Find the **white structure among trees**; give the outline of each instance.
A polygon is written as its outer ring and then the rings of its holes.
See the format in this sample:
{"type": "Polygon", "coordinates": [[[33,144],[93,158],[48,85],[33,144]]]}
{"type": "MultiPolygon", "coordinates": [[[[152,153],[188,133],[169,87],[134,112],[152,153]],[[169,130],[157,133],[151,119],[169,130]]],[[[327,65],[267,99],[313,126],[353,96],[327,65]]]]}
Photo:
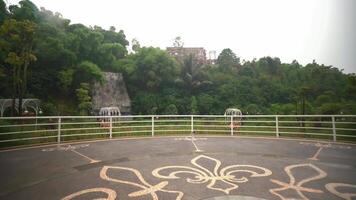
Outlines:
{"type": "Polygon", "coordinates": [[[242,113],[240,109],[234,108],[228,108],[227,110],[226,108],[224,115],[227,116],[239,117],[241,120],[242,113]]]}
{"type": "MultiPolygon", "coordinates": [[[[40,107],[40,100],[38,99],[24,99],[23,98],[21,107],[24,112],[25,113],[18,113],[19,103],[19,99],[15,99],[15,111],[20,115],[27,114],[27,113],[32,111],[35,116],[42,113],[42,111],[40,107]]],[[[13,99],[0,99],[0,116],[3,117],[7,109],[12,107],[13,99]]]]}
{"type": "Polygon", "coordinates": [[[104,116],[121,116],[121,113],[119,108],[117,107],[102,107],[99,112],[99,115],[104,116]]]}

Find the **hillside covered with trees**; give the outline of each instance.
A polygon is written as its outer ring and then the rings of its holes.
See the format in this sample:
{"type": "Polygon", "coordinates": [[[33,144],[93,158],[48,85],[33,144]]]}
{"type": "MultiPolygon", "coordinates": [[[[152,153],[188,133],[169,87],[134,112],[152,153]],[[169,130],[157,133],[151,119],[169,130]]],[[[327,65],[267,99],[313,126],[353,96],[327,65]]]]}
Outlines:
{"type": "Polygon", "coordinates": [[[246,114],[356,114],[356,74],[345,74],[336,67],[321,65],[315,62],[303,66],[296,61],[289,63],[282,63],[279,58],[264,57],[250,61],[243,61],[229,48],[224,49],[218,57],[216,64],[200,65],[193,56],[189,56],[182,62],[177,61],[164,50],[152,47],[141,47],[138,41],[133,41],[132,46],[133,51],[128,53],[128,43],[123,30],[118,31],[112,26],[108,31],[98,26],[88,27],[81,24],[74,24],[60,14],[42,8],[38,8],[29,0],[20,1],[18,5],[6,5],[3,0],[0,1],[0,98],[39,98],[43,103],[44,115],[73,115],[90,113],[90,84],[94,81],[103,81],[102,71],[107,71],[123,73],[132,102],[132,114],[223,114],[227,107],[238,107],[246,114]]]}

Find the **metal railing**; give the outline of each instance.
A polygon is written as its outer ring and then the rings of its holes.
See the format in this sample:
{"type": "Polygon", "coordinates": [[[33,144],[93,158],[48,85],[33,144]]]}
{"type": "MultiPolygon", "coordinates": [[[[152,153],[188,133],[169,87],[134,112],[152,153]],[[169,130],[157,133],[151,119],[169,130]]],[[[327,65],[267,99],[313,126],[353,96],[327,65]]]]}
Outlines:
{"type": "Polygon", "coordinates": [[[130,116],[65,116],[33,117],[0,117],[0,147],[4,147],[31,144],[62,142],[75,140],[109,138],[124,136],[140,136],[181,135],[193,133],[197,135],[207,134],[222,135],[246,135],[282,137],[307,137],[311,138],[348,141],[356,141],[356,115],[244,115],[240,117],[217,115],[134,115],[130,116]]]}

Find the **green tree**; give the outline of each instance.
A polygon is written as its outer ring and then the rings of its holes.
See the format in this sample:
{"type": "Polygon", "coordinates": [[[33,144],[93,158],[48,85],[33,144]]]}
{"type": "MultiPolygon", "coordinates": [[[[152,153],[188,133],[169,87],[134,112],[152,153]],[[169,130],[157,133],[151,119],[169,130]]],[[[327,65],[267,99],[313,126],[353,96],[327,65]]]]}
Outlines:
{"type": "Polygon", "coordinates": [[[213,97],[211,95],[207,94],[201,94],[197,96],[198,105],[199,109],[199,113],[210,114],[212,114],[214,111],[214,107],[215,101],[213,97]]]}
{"type": "Polygon", "coordinates": [[[135,37],[133,40],[132,38],[132,49],[134,52],[138,52],[138,51],[141,47],[141,46],[139,42],[135,37]]]}
{"type": "Polygon", "coordinates": [[[356,74],[349,74],[347,77],[347,81],[348,83],[346,87],[346,91],[347,97],[348,99],[356,101],[356,74]]]}
{"type": "Polygon", "coordinates": [[[3,22],[7,17],[8,13],[5,2],[2,0],[0,0],[0,24],[4,23],[3,22]]]}
{"type": "Polygon", "coordinates": [[[91,103],[91,98],[89,94],[90,94],[90,88],[88,83],[81,83],[80,86],[80,88],[76,89],[76,93],[77,99],[79,103],[78,107],[80,115],[88,115],[92,104],[91,103]]]}
{"type": "Polygon", "coordinates": [[[167,106],[164,111],[163,114],[170,115],[177,115],[178,113],[178,111],[177,107],[173,104],[171,104],[167,106]]]}
{"type": "Polygon", "coordinates": [[[246,112],[250,115],[260,114],[260,110],[258,106],[259,105],[254,104],[250,104],[244,109],[246,109],[245,112],[246,112]]]}
{"type": "Polygon", "coordinates": [[[217,63],[219,66],[220,67],[225,70],[234,69],[236,69],[240,64],[240,58],[236,56],[236,55],[231,49],[227,48],[225,49],[223,49],[221,53],[219,55],[217,59],[217,63]]]}
{"type": "Polygon", "coordinates": [[[301,87],[299,91],[299,93],[301,100],[301,107],[302,111],[301,114],[304,115],[306,114],[306,104],[307,98],[310,93],[311,89],[309,87],[303,86],[305,87],[301,87]]]}
{"type": "Polygon", "coordinates": [[[271,76],[275,75],[274,76],[278,77],[279,73],[280,73],[281,63],[280,59],[278,58],[266,57],[262,57],[257,63],[257,65],[260,71],[260,73],[264,73],[266,75],[271,76]]]}
{"type": "Polygon", "coordinates": [[[184,43],[181,37],[180,36],[176,36],[178,37],[175,37],[173,44],[174,47],[178,47],[182,48],[184,45],[184,43]]]}
{"type": "Polygon", "coordinates": [[[198,104],[196,99],[194,95],[191,99],[191,106],[190,104],[191,111],[191,115],[194,115],[199,114],[198,109],[198,104]]]}
{"type": "Polygon", "coordinates": [[[0,37],[1,35],[0,47],[4,49],[7,53],[7,56],[5,58],[5,62],[11,66],[12,70],[12,83],[13,113],[14,115],[15,98],[19,98],[19,104],[18,111],[21,116],[22,112],[22,98],[26,95],[27,83],[27,72],[31,62],[35,61],[36,57],[33,53],[33,43],[36,26],[33,22],[26,20],[22,21],[18,21],[13,19],[9,19],[2,24],[0,28],[0,37]]]}
{"type": "Polygon", "coordinates": [[[27,0],[23,0],[19,2],[19,5],[11,5],[9,6],[10,14],[13,19],[22,21],[23,20],[28,20],[34,22],[36,22],[38,19],[38,9],[31,1],[27,0]]]}
{"type": "Polygon", "coordinates": [[[158,108],[157,99],[157,95],[155,95],[146,91],[139,91],[133,96],[132,101],[133,112],[139,114],[158,114],[158,108]]]}
{"type": "Polygon", "coordinates": [[[71,69],[66,69],[59,72],[58,76],[59,82],[60,80],[61,89],[65,90],[63,91],[68,91],[71,86],[73,81],[74,69],[73,69],[69,68],[71,69]]]}
{"type": "Polygon", "coordinates": [[[181,73],[182,72],[181,78],[182,77],[184,82],[187,89],[192,93],[194,89],[196,89],[199,87],[210,84],[209,80],[208,82],[203,80],[204,76],[202,67],[200,63],[199,63],[193,55],[188,55],[183,61],[181,73]]]}
{"type": "Polygon", "coordinates": [[[157,48],[149,47],[143,47],[135,54],[130,55],[126,60],[122,61],[122,68],[128,77],[130,83],[135,85],[140,88],[151,91],[155,91],[163,87],[166,87],[173,84],[178,78],[180,71],[178,64],[175,59],[168,55],[168,53],[157,48]]]}
{"type": "Polygon", "coordinates": [[[318,108],[318,112],[323,115],[340,114],[340,112],[342,109],[342,105],[338,103],[325,103],[319,107],[318,108]]]}
{"type": "Polygon", "coordinates": [[[104,79],[101,69],[95,64],[89,61],[82,61],[78,66],[78,68],[76,72],[76,80],[79,82],[90,82],[94,80],[101,82],[105,81],[104,80],[104,79]]]}
{"type": "Polygon", "coordinates": [[[333,97],[330,95],[323,93],[323,94],[318,96],[314,102],[316,106],[320,106],[325,103],[329,103],[333,102],[333,97]]]}
{"type": "Polygon", "coordinates": [[[113,69],[115,64],[116,64],[116,61],[125,57],[127,53],[127,52],[126,48],[122,45],[118,43],[105,43],[101,45],[100,45],[98,50],[98,54],[96,56],[98,57],[97,60],[98,65],[101,66],[102,69],[109,70],[109,71],[113,69]]]}

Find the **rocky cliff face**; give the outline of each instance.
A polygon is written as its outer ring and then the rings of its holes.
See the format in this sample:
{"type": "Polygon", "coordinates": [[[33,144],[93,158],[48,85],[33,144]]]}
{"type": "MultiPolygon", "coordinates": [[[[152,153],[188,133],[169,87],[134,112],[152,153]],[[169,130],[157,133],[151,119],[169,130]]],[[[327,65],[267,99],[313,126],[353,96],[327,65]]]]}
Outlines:
{"type": "Polygon", "coordinates": [[[98,82],[93,84],[93,88],[91,89],[92,93],[92,107],[94,114],[98,114],[98,111],[103,107],[110,107],[115,106],[119,107],[121,114],[129,114],[131,110],[131,103],[126,87],[122,74],[118,73],[104,72],[104,81],[103,85],[98,82]]]}

